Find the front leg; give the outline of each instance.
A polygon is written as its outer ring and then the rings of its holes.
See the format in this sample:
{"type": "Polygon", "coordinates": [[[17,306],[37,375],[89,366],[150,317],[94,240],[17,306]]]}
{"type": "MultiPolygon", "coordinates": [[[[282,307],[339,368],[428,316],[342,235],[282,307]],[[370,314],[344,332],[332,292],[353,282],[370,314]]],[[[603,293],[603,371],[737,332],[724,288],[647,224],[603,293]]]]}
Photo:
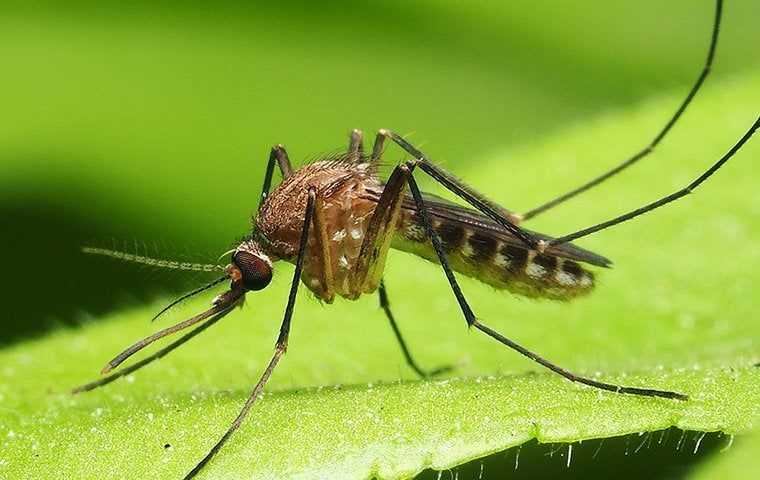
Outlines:
{"type": "Polygon", "coordinates": [[[283,178],[287,178],[292,174],[293,170],[287,153],[283,145],[276,145],[271,150],[266,169],[264,181],[260,198],[259,209],[260,209],[269,193],[274,172],[275,163],[279,168],[283,178]]]}
{"type": "Polygon", "coordinates": [[[183,479],[188,480],[194,478],[217,453],[240,426],[257,400],[259,399],[268,380],[287,349],[292,316],[294,311],[296,297],[306,254],[310,228],[312,224],[316,205],[316,194],[315,190],[310,190],[304,218],[304,222],[299,242],[299,248],[287,303],[277,340],[275,346],[275,351],[268,364],[239,413],[227,430],[208,452],[183,479]]]}

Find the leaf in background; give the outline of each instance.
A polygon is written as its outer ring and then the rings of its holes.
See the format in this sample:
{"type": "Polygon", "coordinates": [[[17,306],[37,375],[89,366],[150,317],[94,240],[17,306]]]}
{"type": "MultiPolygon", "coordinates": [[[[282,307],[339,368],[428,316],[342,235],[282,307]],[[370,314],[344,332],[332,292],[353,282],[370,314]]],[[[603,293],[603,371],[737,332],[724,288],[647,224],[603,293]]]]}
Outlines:
{"type": "MultiPolygon", "coordinates": [[[[565,442],[675,427],[740,434],[752,429],[760,414],[760,369],[752,366],[759,356],[754,287],[760,279],[757,214],[760,210],[753,173],[760,146],[756,139],[698,193],[668,208],[580,242],[617,260],[615,270],[600,272],[596,294],[571,304],[522,301],[466,280],[462,283],[478,315],[506,334],[563,365],[612,381],[680,390],[693,396],[688,403],[626,397],[574,386],[474,333],[467,333],[438,267],[401,253],[390,256],[387,276],[394,311],[421,364],[461,363],[456,378],[422,383],[411,379],[374,297],[324,307],[300,295],[288,354],[274,376],[268,394],[221,455],[209,466],[206,477],[246,477],[362,478],[372,474],[395,479],[431,466],[444,468],[531,440],[565,442]]],[[[157,306],[115,314],[109,319],[13,346],[0,352],[1,474],[15,478],[54,478],[173,477],[185,472],[215,440],[235,414],[271,352],[291,268],[279,266],[271,288],[249,296],[247,306],[166,360],[100,391],[71,398],[64,390],[88,379],[117,350],[155,329],[146,322],[157,306]]],[[[623,177],[541,219],[537,227],[550,232],[564,231],[615,214],[685,184],[730,147],[758,115],[760,75],[751,72],[710,87],[655,156],[623,177]]],[[[625,112],[599,117],[539,143],[482,157],[466,179],[506,205],[530,204],[577,182],[640,145],[643,132],[655,132],[680,96],[658,98],[625,112]]],[[[201,306],[197,302],[178,313],[187,314],[201,306]]]]}
{"type": "MultiPolygon", "coordinates": [[[[347,131],[358,126],[370,135],[380,127],[416,134],[410,138],[461,176],[477,168],[483,155],[509,145],[529,144],[567,126],[589,121],[601,112],[633,106],[652,94],[671,89],[685,93],[705,56],[714,5],[712,0],[691,0],[611,2],[588,0],[580,7],[551,0],[446,2],[423,0],[288,2],[222,0],[210,3],[169,0],[110,3],[75,0],[67,2],[5,0],[0,17],[0,106],[0,216],[13,234],[0,236],[0,264],[13,274],[3,289],[10,297],[0,331],[0,344],[47,331],[55,321],[73,323],[81,310],[101,315],[130,299],[134,303],[189,287],[170,275],[151,276],[149,282],[131,267],[79,258],[78,248],[83,242],[126,240],[131,251],[157,240],[161,256],[184,256],[184,250],[212,257],[246,232],[255,205],[267,152],[273,143],[285,143],[296,164],[345,145],[347,131]],[[46,291],[46,302],[37,301],[38,274],[53,266],[68,278],[46,291]]],[[[760,43],[760,3],[752,0],[733,0],[727,4],[718,55],[707,86],[760,64],[753,46],[760,43]]],[[[546,164],[531,154],[529,165],[512,156],[505,166],[514,181],[500,199],[516,207],[529,207],[559,190],[562,181],[580,180],[583,172],[550,177],[554,169],[567,167],[567,149],[546,164]],[[551,180],[536,186],[536,173],[551,180]]],[[[601,153],[582,167],[597,169],[614,159],[591,143],[578,150],[580,154],[601,153]]],[[[645,125],[653,130],[632,130],[630,152],[662,125],[645,125]]],[[[394,149],[386,159],[390,164],[403,158],[394,149]]]]}

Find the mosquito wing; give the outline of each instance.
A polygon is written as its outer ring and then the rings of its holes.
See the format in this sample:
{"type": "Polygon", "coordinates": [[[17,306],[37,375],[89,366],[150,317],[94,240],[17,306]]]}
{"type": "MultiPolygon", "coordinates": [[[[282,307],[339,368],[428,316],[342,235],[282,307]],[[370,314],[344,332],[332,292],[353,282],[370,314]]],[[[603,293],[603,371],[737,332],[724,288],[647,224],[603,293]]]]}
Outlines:
{"type": "MultiPolygon", "coordinates": [[[[459,226],[463,229],[470,229],[470,235],[476,233],[491,236],[501,242],[519,248],[526,248],[523,243],[490,218],[473,209],[461,206],[432,194],[424,193],[423,197],[426,206],[434,223],[439,222],[450,225],[449,230],[453,230],[453,226],[459,226]]],[[[610,267],[612,263],[608,258],[568,243],[548,248],[545,253],[554,256],[602,267],[610,267]]],[[[413,198],[409,194],[404,198],[402,209],[408,214],[412,214],[412,218],[420,229],[423,228],[413,198]]],[[[551,240],[552,237],[528,230],[533,235],[543,240],[551,240]]]]}

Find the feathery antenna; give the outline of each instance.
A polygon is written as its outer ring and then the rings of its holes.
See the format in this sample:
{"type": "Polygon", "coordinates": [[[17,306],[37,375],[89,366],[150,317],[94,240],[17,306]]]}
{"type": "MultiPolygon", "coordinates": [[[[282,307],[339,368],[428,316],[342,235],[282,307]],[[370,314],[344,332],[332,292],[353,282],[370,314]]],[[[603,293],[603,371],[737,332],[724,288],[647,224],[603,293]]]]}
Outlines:
{"type": "Polygon", "coordinates": [[[224,267],[220,265],[190,262],[183,262],[174,260],[162,259],[140,255],[132,254],[128,252],[96,247],[84,246],[81,250],[86,254],[105,256],[111,258],[126,262],[136,263],[153,267],[186,271],[207,272],[223,271],[224,267]]]}

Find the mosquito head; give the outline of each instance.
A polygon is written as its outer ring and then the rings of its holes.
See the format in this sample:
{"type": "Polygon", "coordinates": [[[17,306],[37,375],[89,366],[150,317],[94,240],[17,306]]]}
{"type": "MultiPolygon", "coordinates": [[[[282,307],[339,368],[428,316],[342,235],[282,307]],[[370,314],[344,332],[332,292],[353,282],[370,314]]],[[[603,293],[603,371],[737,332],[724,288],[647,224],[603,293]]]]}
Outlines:
{"type": "Polygon", "coordinates": [[[266,287],[270,282],[272,278],[272,263],[268,256],[262,252],[258,245],[252,242],[245,242],[238,247],[232,255],[231,263],[227,268],[227,272],[234,285],[235,284],[241,285],[245,290],[254,291],[260,290],[266,287]]]}

